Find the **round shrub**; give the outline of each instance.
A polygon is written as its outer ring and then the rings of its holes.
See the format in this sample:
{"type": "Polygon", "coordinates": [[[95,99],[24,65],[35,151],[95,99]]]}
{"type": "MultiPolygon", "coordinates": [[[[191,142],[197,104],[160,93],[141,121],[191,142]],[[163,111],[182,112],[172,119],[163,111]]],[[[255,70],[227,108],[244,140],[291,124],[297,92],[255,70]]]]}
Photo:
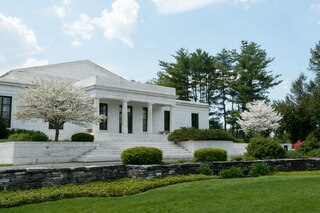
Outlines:
{"type": "Polygon", "coordinates": [[[271,138],[257,137],[253,138],[251,138],[247,147],[247,151],[246,155],[259,159],[274,159],[283,158],[285,155],[285,151],[282,146],[278,142],[271,138]]]}
{"type": "Polygon", "coordinates": [[[73,134],[71,138],[71,141],[76,142],[93,142],[94,140],[94,136],[90,134],[86,133],[75,133],[77,134],[73,134]]]}
{"type": "Polygon", "coordinates": [[[227,159],[227,151],[222,149],[216,148],[204,148],[202,149],[197,150],[194,152],[194,156],[196,160],[196,161],[200,162],[217,161],[226,161],[227,159]]]}
{"type": "Polygon", "coordinates": [[[315,149],[320,149],[320,141],[318,141],[316,137],[312,134],[311,134],[305,139],[307,140],[303,142],[300,146],[298,150],[298,152],[300,152],[306,155],[312,150],[315,149]]]}
{"type": "Polygon", "coordinates": [[[31,135],[28,133],[13,133],[15,134],[11,134],[8,138],[9,141],[30,141],[31,139],[31,135]]]}
{"type": "Polygon", "coordinates": [[[48,137],[45,133],[38,131],[36,133],[35,131],[32,135],[31,133],[31,141],[48,141],[49,139],[48,137]]]}
{"type": "Polygon", "coordinates": [[[209,167],[208,165],[202,165],[197,169],[199,170],[197,170],[199,174],[208,175],[208,176],[212,175],[213,172],[212,171],[209,167]]]}
{"type": "Polygon", "coordinates": [[[124,150],[121,154],[121,159],[123,164],[143,165],[146,164],[160,164],[162,161],[163,154],[161,150],[157,148],[149,147],[133,147],[135,148],[131,148],[124,150]]]}
{"type": "Polygon", "coordinates": [[[294,150],[288,150],[290,151],[286,151],[285,158],[294,159],[298,159],[307,157],[302,153],[294,150]]]}
{"type": "Polygon", "coordinates": [[[224,169],[220,171],[219,175],[223,178],[240,178],[244,176],[242,169],[239,167],[232,167],[229,169],[224,169]]]}
{"type": "Polygon", "coordinates": [[[267,164],[263,163],[257,163],[253,164],[249,172],[249,176],[253,177],[257,177],[267,175],[269,172],[267,164]]]}
{"type": "Polygon", "coordinates": [[[312,150],[308,153],[309,158],[310,157],[313,157],[320,158],[320,149],[314,149],[312,150]]]}

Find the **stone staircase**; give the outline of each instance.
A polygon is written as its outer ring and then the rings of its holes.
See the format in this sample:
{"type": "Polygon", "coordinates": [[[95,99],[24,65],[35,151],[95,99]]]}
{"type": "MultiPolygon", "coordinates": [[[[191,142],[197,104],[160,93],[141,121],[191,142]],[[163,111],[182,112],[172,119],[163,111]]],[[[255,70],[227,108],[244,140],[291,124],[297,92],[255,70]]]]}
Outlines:
{"type": "Polygon", "coordinates": [[[161,149],[163,152],[163,159],[192,159],[193,157],[192,153],[174,143],[167,141],[167,136],[158,134],[120,134],[95,134],[95,140],[94,144],[97,145],[96,149],[90,151],[80,156],[72,161],[83,162],[106,161],[119,161],[121,153],[126,149],[139,146],[154,147],[161,149]]]}

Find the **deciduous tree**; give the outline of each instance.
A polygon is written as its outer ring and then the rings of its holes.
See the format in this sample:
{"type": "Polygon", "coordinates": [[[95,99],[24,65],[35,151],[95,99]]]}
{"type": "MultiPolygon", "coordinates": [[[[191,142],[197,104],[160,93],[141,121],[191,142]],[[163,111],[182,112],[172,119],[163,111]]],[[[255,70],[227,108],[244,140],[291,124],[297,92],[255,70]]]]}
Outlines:
{"type": "Polygon", "coordinates": [[[26,121],[38,119],[41,119],[46,122],[50,122],[53,126],[55,130],[55,141],[58,141],[59,137],[59,130],[66,122],[82,126],[86,126],[86,125],[99,122],[104,117],[96,115],[96,109],[94,106],[94,100],[86,94],[83,88],[72,83],[73,82],[59,80],[53,78],[49,79],[43,79],[35,80],[32,85],[29,86],[23,90],[18,94],[18,110],[15,117],[20,120],[26,121]]]}
{"type": "Polygon", "coordinates": [[[279,127],[279,123],[278,123],[282,118],[282,116],[278,113],[271,107],[267,105],[265,101],[255,101],[253,102],[249,102],[246,106],[246,110],[240,114],[240,119],[239,117],[238,122],[244,132],[248,132],[250,131],[254,133],[263,133],[267,132],[271,130],[275,130],[279,127]]]}

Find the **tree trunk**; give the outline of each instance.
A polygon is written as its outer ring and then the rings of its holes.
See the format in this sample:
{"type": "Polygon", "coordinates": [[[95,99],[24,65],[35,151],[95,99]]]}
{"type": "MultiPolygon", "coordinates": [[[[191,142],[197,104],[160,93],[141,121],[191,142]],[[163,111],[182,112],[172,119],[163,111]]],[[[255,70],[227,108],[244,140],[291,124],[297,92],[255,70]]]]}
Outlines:
{"type": "Polygon", "coordinates": [[[55,128],[55,141],[58,142],[59,136],[59,127],[57,128],[55,128]]]}

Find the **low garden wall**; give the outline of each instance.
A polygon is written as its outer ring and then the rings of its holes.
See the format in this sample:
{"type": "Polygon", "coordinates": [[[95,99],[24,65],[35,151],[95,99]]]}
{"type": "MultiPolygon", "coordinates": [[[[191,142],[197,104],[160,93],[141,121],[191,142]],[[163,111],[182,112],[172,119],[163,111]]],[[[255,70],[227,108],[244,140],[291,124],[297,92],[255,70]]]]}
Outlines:
{"type": "Polygon", "coordinates": [[[45,163],[49,163],[68,162],[82,154],[91,150],[95,149],[97,147],[91,142],[7,142],[3,143],[0,143],[0,164],[28,164],[45,163]]]}
{"type": "Polygon", "coordinates": [[[283,159],[279,160],[254,161],[238,162],[218,162],[196,163],[160,164],[162,165],[130,165],[92,166],[72,168],[54,168],[52,169],[43,167],[20,169],[0,169],[0,190],[13,189],[17,189],[36,188],[46,186],[58,185],[70,183],[80,183],[103,180],[110,180],[127,177],[132,178],[141,178],[146,179],[159,178],[171,175],[183,174],[195,174],[201,165],[207,165],[212,169],[214,174],[216,175],[223,169],[227,169],[233,167],[241,167],[245,174],[247,174],[253,164],[257,162],[263,162],[267,164],[270,171],[299,171],[320,170],[320,159],[283,159]]]}
{"type": "MultiPolygon", "coordinates": [[[[178,142],[178,144],[189,151],[189,152],[194,153],[196,150],[204,148],[218,148],[226,150],[228,154],[228,156],[235,156],[242,155],[246,152],[246,148],[248,144],[249,143],[235,143],[231,141],[230,141],[209,140],[205,141],[186,141],[178,142]]],[[[286,146],[286,150],[292,150],[292,145],[290,144],[280,144],[285,148],[286,146]]]]}

